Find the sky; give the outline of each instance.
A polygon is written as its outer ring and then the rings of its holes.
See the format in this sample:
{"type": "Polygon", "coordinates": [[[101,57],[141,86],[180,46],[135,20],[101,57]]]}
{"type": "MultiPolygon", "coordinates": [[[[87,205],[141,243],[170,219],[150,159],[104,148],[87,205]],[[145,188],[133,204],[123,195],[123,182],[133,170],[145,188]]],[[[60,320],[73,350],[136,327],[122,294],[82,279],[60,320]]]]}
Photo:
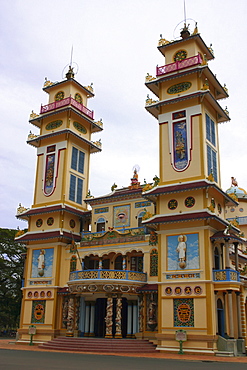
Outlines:
{"type": "MultiPolygon", "coordinates": [[[[92,195],[97,196],[109,193],[114,182],[121,188],[129,185],[133,167],[137,164],[140,168],[138,180],[151,182],[154,176],[159,174],[158,151],[158,127],[157,120],[145,110],[145,100],[148,94],[154,98],[144,84],[146,74],[155,75],[156,65],[165,65],[164,58],[157,48],[160,35],[169,40],[174,40],[178,37],[184,18],[184,0],[89,0],[44,0],[40,1],[28,0],[0,0],[1,9],[0,18],[0,128],[0,228],[27,228],[26,221],[16,220],[15,213],[20,202],[25,207],[31,207],[33,199],[36,159],[36,149],[26,143],[29,131],[38,134],[38,129],[29,123],[29,116],[32,110],[39,114],[40,106],[48,103],[48,96],[42,89],[46,77],[52,81],[61,81],[64,77],[64,68],[69,64],[73,45],[73,60],[78,66],[78,72],[75,77],[81,84],[86,86],[93,83],[95,95],[88,103],[88,108],[94,111],[96,121],[102,117],[104,125],[104,132],[93,134],[92,140],[102,139],[102,152],[91,155],[90,191],[92,195]]],[[[216,60],[210,61],[209,66],[220,82],[228,87],[230,98],[219,101],[223,108],[227,106],[231,121],[219,125],[221,169],[221,186],[224,191],[231,186],[231,176],[236,177],[239,186],[247,189],[247,173],[246,169],[247,153],[247,132],[245,108],[246,98],[247,75],[244,71],[247,57],[244,38],[247,34],[247,0],[239,0],[234,3],[230,0],[186,0],[186,17],[193,31],[195,21],[197,21],[199,32],[207,45],[212,44],[216,60]]]]}

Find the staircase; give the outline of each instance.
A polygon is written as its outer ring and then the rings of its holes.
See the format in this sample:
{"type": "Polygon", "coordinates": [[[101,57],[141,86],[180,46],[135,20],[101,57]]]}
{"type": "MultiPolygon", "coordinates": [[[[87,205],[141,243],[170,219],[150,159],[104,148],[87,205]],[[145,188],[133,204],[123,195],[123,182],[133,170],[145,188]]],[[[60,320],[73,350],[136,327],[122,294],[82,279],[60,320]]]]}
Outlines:
{"type": "Polygon", "coordinates": [[[125,339],[116,339],[94,338],[77,338],[59,337],[54,339],[43,344],[39,345],[39,348],[51,350],[81,352],[88,353],[86,352],[97,353],[134,353],[138,354],[145,353],[156,353],[156,346],[147,340],[125,339]]]}

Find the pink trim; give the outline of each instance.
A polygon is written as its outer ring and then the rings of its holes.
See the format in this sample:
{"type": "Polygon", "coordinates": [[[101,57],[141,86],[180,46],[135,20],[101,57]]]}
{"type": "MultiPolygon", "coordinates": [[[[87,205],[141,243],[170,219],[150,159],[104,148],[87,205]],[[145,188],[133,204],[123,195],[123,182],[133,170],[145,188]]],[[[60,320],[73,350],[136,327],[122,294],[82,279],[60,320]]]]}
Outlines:
{"type": "Polygon", "coordinates": [[[69,97],[62,100],[53,102],[49,104],[42,106],[41,107],[40,114],[46,113],[62,107],[70,105],[74,107],[92,119],[93,119],[94,115],[94,112],[90,110],[82,104],[77,102],[76,100],[71,97],[69,97]]]}
{"type": "Polygon", "coordinates": [[[186,68],[197,65],[202,63],[202,58],[200,54],[198,52],[198,55],[179,61],[159,67],[158,65],[156,68],[156,76],[160,76],[169,73],[186,68]]]}

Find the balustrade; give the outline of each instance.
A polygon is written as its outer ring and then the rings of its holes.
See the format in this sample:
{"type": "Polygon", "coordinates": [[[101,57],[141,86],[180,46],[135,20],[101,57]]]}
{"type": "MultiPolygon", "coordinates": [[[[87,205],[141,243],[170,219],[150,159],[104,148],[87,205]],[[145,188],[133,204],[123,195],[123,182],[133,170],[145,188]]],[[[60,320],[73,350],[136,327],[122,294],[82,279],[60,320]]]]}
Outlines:
{"type": "Polygon", "coordinates": [[[147,280],[147,274],[143,272],[132,271],[126,270],[116,270],[101,269],[97,270],[91,270],[79,271],[71,272],[70,275],[70,281],[92,280],[128,280],[133,281],[146,282],[147,280]]]}
{"type": "Polygon", "coordinates": [[[216,281],[240,281],[240,275],[238,271],[233,270],[229,269],[224,269],[226,270],[213,270],[213,280],[216,281]]]}
{"type": "Polygon", "coordinates": [[[72,97],[68,97],[59,101],[56,101],[46,105],[42,106],[41,107],[40,114],[46,113],[54,110],[60,108],[70,105],[74,107],[92,119],[93,119],[94,113],[94,112],[90,110],[82,104],[78,102],[74,99],[72,97]]]}
{"type": "Polygon", "coordinates": [[[197,55],[189,58],[184,59],[180,61],[176,61],[173,63],[162,66],[157,66],[156,71],[156,76],[160,76],[169,73],[186,68],[197,65],[202,63],[202,58],[200,54],[197,55]]]}

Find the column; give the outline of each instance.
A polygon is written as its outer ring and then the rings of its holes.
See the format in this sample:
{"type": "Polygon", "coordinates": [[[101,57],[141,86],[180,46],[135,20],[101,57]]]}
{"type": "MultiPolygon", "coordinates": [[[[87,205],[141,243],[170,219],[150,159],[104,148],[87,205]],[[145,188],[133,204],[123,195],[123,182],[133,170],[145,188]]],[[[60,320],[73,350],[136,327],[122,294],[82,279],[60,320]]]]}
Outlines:
{"type": "Polygon", "coordinates": [[[94,333],[94,329],[95,313],[95,304],[96,303],[92,302],[90,308],[90,329],[89,336],[93,336],[95,335],[94,333]]]}
{"type": "Polygon", "coordinates": [[[81,261],[81,266],[83,272],[84,269],[84,257],[81,261]]]}
{"type": "Polygon", "coordinates": [[[133,309],[133,332],[132,330],[133,335],[131,336],[135,337],[135,334],[138,330],[138,315],[137,306],[137,302],[134,302],[133,309]]]}
{"type": "Polygon", "coordinates": [[[224,241],[225,239],[225,269],[230,269],[230,265],[229,250],[229,238],[225,238],[224,241]]]}
{"type": "Polygon", "coordinates": [[[228,312],[229,328],[229,335],[230,339],[234,339],[234,334],[233,317],[233,309],[232,294],[232,290],[227,290],[228,296],[228,312]]]}
{"type": "Polygon", "coordinates": [[[238,246],[238,242],[234,242],[233,245],[234,243],[235,255],[235,270],[237,271],[239,270],[238,265],[239,265],[238,246]]]}
{"type": "Polygon", "coordinates": [[[112,338],[112,327],[113,323],[112,319],[113,313],[113,300],[112,295],[109,295],[107,298],[106,316],[105,319],[106,327],[106,331],[105,338],[112,338]]]}
{"type": "Polygon", "coordinates": [[[88,302],[86,302],[85,317],[85,331],[84,335],[87,336],[89,336],[90,320],[90,303],[88,302]]]}
{"type": "Polygon", "coordinates": [[[126,271],[126,255],[123,255],[122,267],[124,271],[125,269],[126,271]]]}
{"type": "Polygon", "coordinates": [[[132,302],[128,301],[128,305],[127,318],[127,338],[131,338],[132,336],[132,302]]]}
{"type": "Polygon", "coordinates": [[[66,336],[69,337],[73,337],[74,335],[74,314],[75,316],[74,307],[74,297],[70,297],[69,299],[68,306],[68,312],[67,325],[67,329],[66,336]]]}
{"type": "Polygon", "coordinates": [[[144,299],[143,295],[139,295],[138,300],[138,305],[139,313],[138,317],[139,321],[138,325],[139,327],[139,332],[143,332],[143,328],[144,324],[143,322],[144,318],[144,299]]]}
{"type": "Polygon", "coordinates": [[[215,296],[215,313],[216,321],[215,319],[216,323],[216,334],[220,333],[219,332],[218,323],[218,319],[217,304],[217,297],[218,291],[215,290],[214,292],[215,296]]]}
{"type": "Polygon", "coordinates": [[[81,336],[84,336],[85,328],[85,302],[84,297],[81,296],[80,299],[80,312],[79,325],[79,329],[81,333],[81,336]]]}
{"type": "Polygon", "coordinates": [[[122,300],[121,296],[118,296],[116,300],[116,316],[115,323],[116,327],[115,338],[122,338],[122,300]]]}
{"type": "Polygon", "coordinates": [[[237,292],[235,292],[236,296],[237,310],[237,315],[238,331],[238,339],[242,339],[242,328],[241,311],[240,296],[240,292],[235,291],[237,292]]]}

